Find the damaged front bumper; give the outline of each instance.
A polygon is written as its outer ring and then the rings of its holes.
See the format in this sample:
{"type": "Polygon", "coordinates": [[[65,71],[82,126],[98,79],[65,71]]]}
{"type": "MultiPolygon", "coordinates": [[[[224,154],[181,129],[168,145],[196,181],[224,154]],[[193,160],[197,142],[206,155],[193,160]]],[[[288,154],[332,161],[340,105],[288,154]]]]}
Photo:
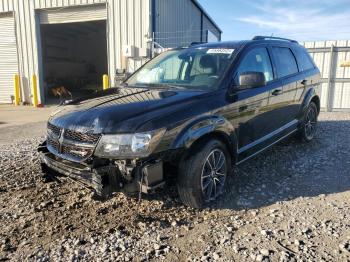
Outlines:
{"type": "Polygon", "coordinates": [[[132,163],[125,161],[116,161],[105,159],[91,159],[90,164],[84,163],[78,163],[63,159],[50,152],[46,146],[46,142],[45,142],[39,146],[38,150],[40,157],[42,169],[43,173],[50,176],[63,175],[73,179],[83,184],[87,187],[94,190],[99,195],[103,197],[111,195],[112,193],[120,191],[128,193],[135,193],[141,190],[142,192],[147,193],[164,184],[163,167],[163,162],[158,159],[137,162],[133,161],[132,163]]]}

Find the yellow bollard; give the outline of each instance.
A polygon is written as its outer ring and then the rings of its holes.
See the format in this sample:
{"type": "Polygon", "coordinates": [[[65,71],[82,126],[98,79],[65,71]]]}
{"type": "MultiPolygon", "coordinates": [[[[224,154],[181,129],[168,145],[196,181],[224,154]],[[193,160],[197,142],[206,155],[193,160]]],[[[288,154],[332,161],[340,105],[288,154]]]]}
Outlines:
{"type": "Polygon", "coordinates": [[[107,74],[104,74],[103,77],[103,90],[105,90],[109,88],[109,78],[107,74]]]}
{"type": "Polygon", "coordinates": [[[19,75],[14,75],[14,98],[15,106],[19,106],[20,102],[20,79],[19,75]]]}
{"type": "Polygon", "coordinates": [[[32,95],[33,99],[32,102],[34,107],[37,107],[38,105],[38,100],[37,85],[37,79],[36,75],[33,75],[32,78],[32,95]]]}

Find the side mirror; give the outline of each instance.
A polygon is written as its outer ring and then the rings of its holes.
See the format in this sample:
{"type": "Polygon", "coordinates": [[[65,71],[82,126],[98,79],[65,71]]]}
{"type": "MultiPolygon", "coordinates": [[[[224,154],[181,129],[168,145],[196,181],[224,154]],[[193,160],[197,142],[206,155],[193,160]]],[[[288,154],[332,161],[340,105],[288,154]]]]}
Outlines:
{"type": "Polygon", "coordinates": [[[239,75],[239,88],[242,89],[249,88],[253,88],[257,87],[264,86],[266,85],[266,81],[264,73],[260,72],[244,72],[239,75]]]}

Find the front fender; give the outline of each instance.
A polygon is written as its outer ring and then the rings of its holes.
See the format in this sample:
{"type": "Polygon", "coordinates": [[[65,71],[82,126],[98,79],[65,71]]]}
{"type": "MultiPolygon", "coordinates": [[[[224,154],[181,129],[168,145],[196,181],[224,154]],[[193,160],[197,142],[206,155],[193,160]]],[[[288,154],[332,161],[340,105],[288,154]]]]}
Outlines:
{"type": "Polygon", "coordinates": [[[207,116],[203,116],[194,120],[190,121],[177,136],[172,145],[172,148],[190,148],[195,141],[208,134],[215,133],[219,134],[224,136],[234,149],[236,139],[235,130],[231,123],[226,119],[221,116],[209,115],[207,116]]]}

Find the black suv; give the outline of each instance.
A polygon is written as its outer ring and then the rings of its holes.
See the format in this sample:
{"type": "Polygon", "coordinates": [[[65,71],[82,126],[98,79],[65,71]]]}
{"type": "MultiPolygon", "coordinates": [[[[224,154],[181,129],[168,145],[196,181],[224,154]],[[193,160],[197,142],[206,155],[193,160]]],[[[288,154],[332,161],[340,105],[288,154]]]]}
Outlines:
{"type": "Polygon", "coordinates": [[[96,93],[92,96],[76,100],[58,108],[49,119],[47,127],[47,139],[39,148],[43,171],[50,175],[62,174],[83,182],[102,196],[107,196],[116,191],[133,194],[141,191],[146,193],[164,185],[168,178],[176,177],[179,195],[183,202],[187,205],[198,208],[215,199],[222,193],[227,175],[231,173],[233,165],[238,165],[279,141],[293,134],[297,134],[304,141],[311,141],[315,135],[318,115],[320,110],[319,85],[320,73],[305,49],[294,40],[258,36],[249,41],[225,42],[192,45],[187,48],[174,49],[163,53],[151,60],[132,75],[118,87],[96,93]]]}

